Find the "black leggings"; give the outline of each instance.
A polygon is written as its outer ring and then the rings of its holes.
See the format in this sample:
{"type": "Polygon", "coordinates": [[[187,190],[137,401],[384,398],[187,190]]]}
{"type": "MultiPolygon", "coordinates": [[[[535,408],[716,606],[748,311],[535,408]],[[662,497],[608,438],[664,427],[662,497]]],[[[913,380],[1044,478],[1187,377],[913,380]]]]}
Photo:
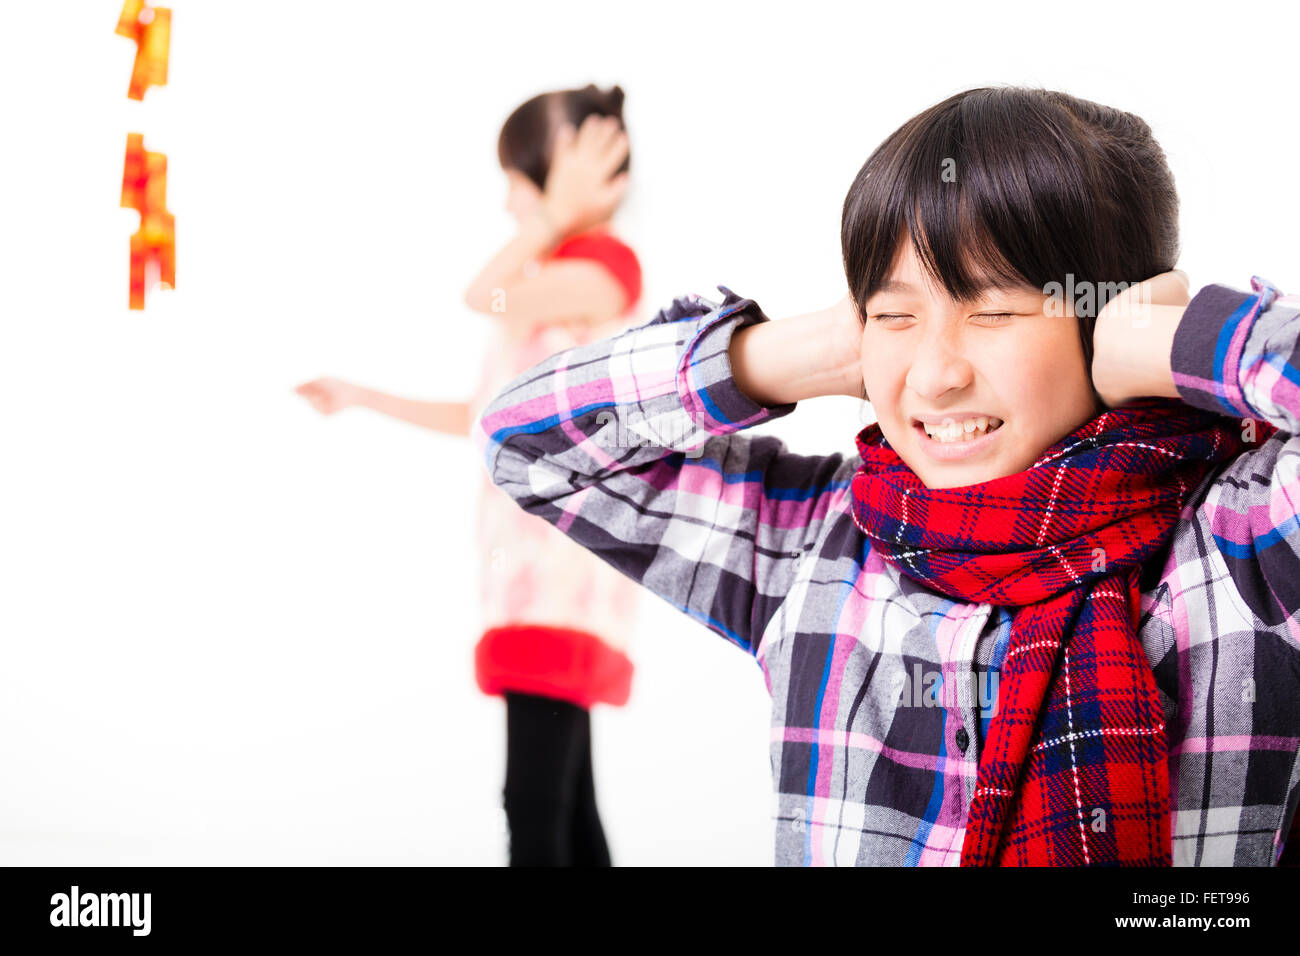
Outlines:
{"type": "Polygon", "coordinates": [[[507,690],[507,760],[504,802],[510,833],[510,866],[611,866],[610,856],[596,806],[592,765],[589,711],[571,702],[507,690]]]}

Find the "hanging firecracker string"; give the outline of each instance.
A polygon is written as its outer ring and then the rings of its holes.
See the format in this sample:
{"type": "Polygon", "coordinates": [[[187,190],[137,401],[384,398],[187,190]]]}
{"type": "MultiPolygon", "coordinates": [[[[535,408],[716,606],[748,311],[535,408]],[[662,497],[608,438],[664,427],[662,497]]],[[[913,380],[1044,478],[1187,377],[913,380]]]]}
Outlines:
{"type": "MultiPolygon", "coordinates": [[[[175,217],[166,210],[166,154],[144,150],[142,133],[128,133],[124,167],[121,206],[140,212],[140,227],[130,238],[129,305],[132,310],[144,309],[147,272],[156,271],[158,283],[164,289],[175,288],[175,217]]],[[[136,41],[137,50],[128,91],[129,98],[141,101],[148,86],[166,85],[170,37],[171,9],[147,6],[144,0],[126,0],[115,32],[136,41]]]]}

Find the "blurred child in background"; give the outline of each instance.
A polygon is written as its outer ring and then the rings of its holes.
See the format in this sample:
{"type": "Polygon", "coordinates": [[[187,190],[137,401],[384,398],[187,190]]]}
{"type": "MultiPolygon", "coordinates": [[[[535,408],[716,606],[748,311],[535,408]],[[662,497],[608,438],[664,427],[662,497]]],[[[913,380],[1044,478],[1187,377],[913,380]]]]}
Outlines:
{"type": "MultiPolygon", "coordinates": [[[[510,865],[610,865],[611,859],[596,805],[590,738],[590,707],[597,702],[620,706],[628,699],[633,666],[625,651],[639,591],[636,584],[518,505],[481,473],[478,525],[483,632],[475,651],[477,682],[484,693],[503,695],[507,706],[507,759],[503,799],[510,830],[510,865]]],[[[517,232],[487,263],[466,289],[464,303],[494,320],[476,394],[462,401],[424,401],[398,397],[334,378],[321,378],[298,386],[297,391],[327,416],[349,406],[362,407],[445,434],[465,437],[482,408],[511,379],[556,352],[609,336],[624,328],[641,295],[641,270],[635,253],[611,233],[610,220],[627,191],[630,150],[622,118],[623,90],[587,88],[543,93],[520,105],[507,119],[498,138],[498,159],[508,181],[507,207],[518,223],[517,232]]]]}

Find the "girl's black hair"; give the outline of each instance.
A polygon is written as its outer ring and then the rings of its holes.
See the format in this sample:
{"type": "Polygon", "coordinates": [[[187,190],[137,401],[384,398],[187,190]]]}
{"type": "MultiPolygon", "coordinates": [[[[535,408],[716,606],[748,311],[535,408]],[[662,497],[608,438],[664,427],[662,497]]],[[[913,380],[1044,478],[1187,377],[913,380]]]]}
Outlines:
{"type": "MultiPolygon", "coordinates": [[[[543,93],[533,97],[516,108],[503,124],[498,141],[498,158],[503,170],[517,170],[525,175],[540,189],[544,189],[549,170],[555,135],[562,123],[566,121],[578,129],[586,117],[593,114],[616,117],[625,130],[623,115],[624,92],[617,84],[608,90],[601,90],[592,83],[583,88],[543,93]]],[[[615,174],[628,170],[630,165],[630,152],[615,174]]]]}
{"type": "Polygon", "coordinates": [[[1103,303],[1124,286],[1173,269],[1179,253],[1178,200],[1173,177],[1148,124],[1137,115],[1040,87],[974,88],[954,95],[908,120],[869,156],[849,190],[842,209],[841,241],[848,288],[860,311],[887,278],[905,228],[926,273],[956,301],[969,301],[988,280],[1031,285],[1049,295],[1053,281],[1068,294],[1071,280],[1076,292],[1092,282],[1093,308],[1076,308],[1085,361],[1091,369],[1094,320],[1103,303]]]}

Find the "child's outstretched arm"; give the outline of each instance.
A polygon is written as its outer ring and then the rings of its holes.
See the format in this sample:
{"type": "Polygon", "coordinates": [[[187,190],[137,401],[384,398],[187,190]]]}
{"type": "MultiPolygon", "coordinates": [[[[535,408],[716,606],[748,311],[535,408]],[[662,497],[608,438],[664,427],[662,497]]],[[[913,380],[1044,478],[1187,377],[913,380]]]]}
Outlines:
{"type": "Polygon", "coordinates": [[[721,636],[756,655],[767,628],[835,501],[846,493],[857,457],[793,455],[776,437],[738,435],[742,429],[791,413],[799,399],[820,394],[862,394],[855,314],[843,306],[771,323],[755,303],[719,286],[726,296],[722,304],[691,296],[677,299],[648,323],[608,338],[560,352],[514,379],[485,408],[471,430],[492,480],[528,512],[542,516],[571,538],[721,636]],[[748,395],[733,373],[733,362],[740,368],[748,395]]]}
{"type": "Polygon", "coordinates": [[[467,437],[471,423],[469,403],[465,402],[443,402],[408,399],[371,389],[335,378],[323,377],[298,385],[295,391],[309,401],[322,414],[329,415],[349,407],[365,407],[384,415],[444,434],[467,437]]]}

